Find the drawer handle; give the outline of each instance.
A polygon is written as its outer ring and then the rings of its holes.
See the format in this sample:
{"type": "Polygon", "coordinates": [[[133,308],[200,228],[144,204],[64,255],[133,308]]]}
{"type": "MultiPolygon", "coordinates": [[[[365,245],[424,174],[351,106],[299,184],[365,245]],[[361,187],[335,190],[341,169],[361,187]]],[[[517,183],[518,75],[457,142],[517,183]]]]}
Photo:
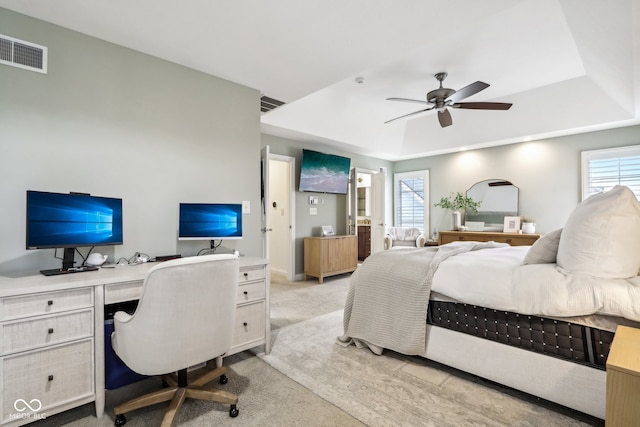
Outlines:
{"type": "Polygon", "coordinates": [[[248,295],[248,291],[244,291],[244,293],[243,291],[244,295],[248,295]]]}
{"type": "Polygon", "coordinates": [[[53,300],[48,300],[47,303],[48,306],[52,306],[53,304],[53,300]]]}
{"type": "Polygon", "coordinates": [[[244,274],[245,278],[249,277],[248,276],[248,274],[246,271],[244,274]]]}
{"type": "Polygon", "coordinates": [[[506,239],[506,242],[510,244],[511,242],[512,244],[512,239],[508,238],[510,239],[506,239]]]}
{"type": "Polygon", "coordinates": [[[49,334],[51,334],[55,331],[54,330],[53,328],[49,328],[48,331],[49,334]]]}
{"type": "Polygon", "coordinates": [[[246,326],[244,327],[248,326],[248,323],[247,322],[243,322],[243,326],[246,326]]]}
{"type": "Polygon", "coordinates": [[[49,375],[48,377],[48,381],[53,381],[54,377],[53,375],[49,375]]]}

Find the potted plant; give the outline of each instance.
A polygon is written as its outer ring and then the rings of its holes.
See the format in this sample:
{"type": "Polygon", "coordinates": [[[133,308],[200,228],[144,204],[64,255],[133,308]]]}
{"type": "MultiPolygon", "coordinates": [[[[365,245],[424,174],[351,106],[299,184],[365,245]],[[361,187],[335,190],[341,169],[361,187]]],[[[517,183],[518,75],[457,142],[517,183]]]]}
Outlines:
{"type": "Polygon", "coordinates": [[[453,223],[453,229],[458,230],[461,226],[461,220],[462,214],[469,210],[473,213],[477,213],[482,202],[473,200],[473,198],[465,196],[460,191],[455,194],[453,193],[448,197],[442,197],[438,203],[434,204],[435,207],[440,207],[444,209],[449,209],[452,211],[453,223]]]}
{"type": "Polygon", "coordinates": [[[522,226],[521,227],[522,233],[527,234],[534,234],[536,225],[535,220],[534,218],[525,216],[522,216],[521,219],[522,226]]]}

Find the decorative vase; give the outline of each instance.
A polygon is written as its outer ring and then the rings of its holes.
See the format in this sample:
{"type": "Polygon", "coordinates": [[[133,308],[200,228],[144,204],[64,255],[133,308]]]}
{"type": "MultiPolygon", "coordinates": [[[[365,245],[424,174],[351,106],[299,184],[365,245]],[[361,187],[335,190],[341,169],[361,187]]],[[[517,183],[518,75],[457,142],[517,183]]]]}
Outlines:
{"type": "Polygon", "coordinates": [[[525,234],[534,234],[535,232],[535,230],[536,224],[531,222],[524,222],[522,225],[522,232],[525,234]]]}
{"type": "Polygon", "coordinates": [[[460,229],[461,225],[461,213],[458,211],[453,211],[452,214],[452,230],[456,231],[460,229]]]}

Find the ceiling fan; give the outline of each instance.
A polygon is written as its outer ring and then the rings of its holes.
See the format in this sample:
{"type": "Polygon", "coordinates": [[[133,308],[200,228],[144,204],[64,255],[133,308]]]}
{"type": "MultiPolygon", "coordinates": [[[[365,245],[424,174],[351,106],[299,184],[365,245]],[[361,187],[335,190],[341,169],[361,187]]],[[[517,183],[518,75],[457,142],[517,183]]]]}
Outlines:
{"type": "Polygon", "coordinates": [[[458,102],[458,101],[473,95],[489,87],[490,85],[481,81],[477,81],[457,91],[447,88],[443,88],[442,83],[447,76],[447,72],[440,72],[434,76],[440,83],[440,87],[427,93],[426,97],[426,101],[412,99],[392,97],[386,100],[395,101],[410,102],[430,105],[427,108],[394,118],[385,122],[387,123],[435,109],[438,111],[438,120],[442,128],[452,125],[452,118],[448,108],[474,109],[485,110],[507,110],[513,105],[509,103],[485,102],[458,102]]]}

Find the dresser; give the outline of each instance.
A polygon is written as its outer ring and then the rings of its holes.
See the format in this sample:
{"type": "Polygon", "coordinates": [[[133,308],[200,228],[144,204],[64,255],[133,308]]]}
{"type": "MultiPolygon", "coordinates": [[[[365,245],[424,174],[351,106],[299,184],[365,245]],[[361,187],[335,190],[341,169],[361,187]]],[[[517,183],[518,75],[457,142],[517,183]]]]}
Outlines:
{"type": "Polygon", "coordinates": [[[493,232],[454,231],[441,231],[439,234],[439,245],[450,243],[456,241],[480,241],[482,242],[493,241],[501,243],[507,243],[514,246],[532,245],[536,240],[540,238],[540,234],[521,234],[515,233],[493,232]]]}
{"type": "Polygon", "coordinates": [[[308,276],[317,277],[320,284],[322,284],[324,277],[356,271],[358,260],[358,236],[353,235],[343,236],[309,237],[304,238],[304,281],[308,276]]]}
{"type": "MultiPolygon", "coordinates": [[[[104,305],[140,299],[144,277],[156,263],[147,263],[134,266],[125,266],[91,272],[47,277],[41,275],[11,279],[0,277],[0,426],[22,425],[94,401],[98,418],[103,415],[105,402],[104,319],[104,305]]],[[[266,353],[270,353],[269,261],[255,257],[239,257],[239,266],[237,305],[233,344],[227,356],[263,344],[266,353]]]]}

